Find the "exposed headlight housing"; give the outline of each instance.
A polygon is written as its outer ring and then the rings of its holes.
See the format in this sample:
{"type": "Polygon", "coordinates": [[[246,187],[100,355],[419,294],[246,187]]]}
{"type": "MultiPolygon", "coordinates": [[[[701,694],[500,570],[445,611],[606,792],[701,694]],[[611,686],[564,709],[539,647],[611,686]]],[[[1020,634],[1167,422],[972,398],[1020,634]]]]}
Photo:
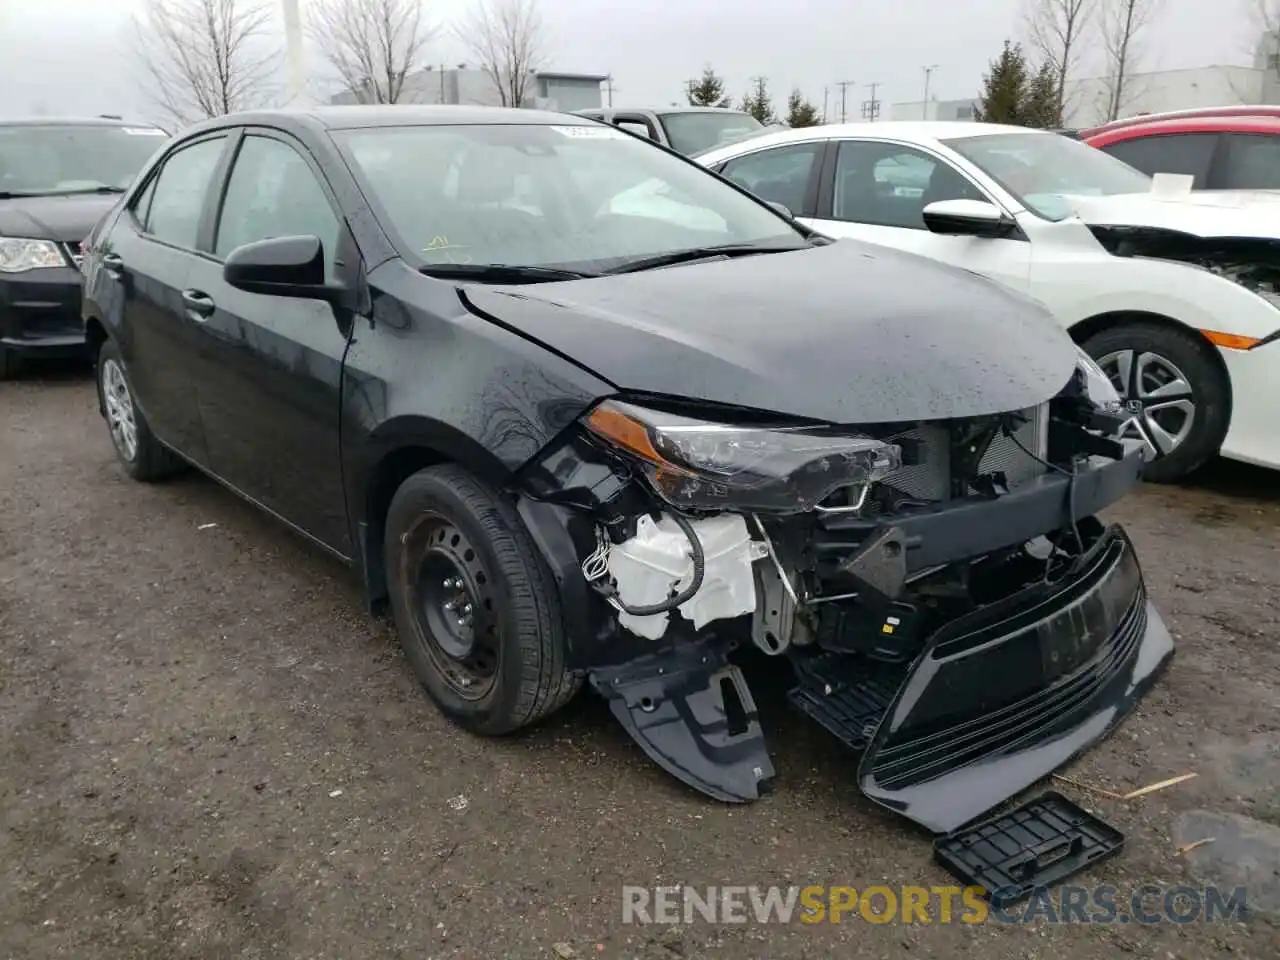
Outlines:
{"type": "Polygon", "coordinates": [[[0,273],[19,273],[35,269],[68,266],[67,262],[54,242],[47,240],[0,237],[0,273]]]}
{"type": "Polygon", "coordinates": [[[1083,377],[1087,396],[1096,406],[1109,411],[1119,410],[1121,406],[1121,398],[1110,379],[1093,358],[1082,348],[1077,345],[1077,367],[1083,377]]]}
{"type": "Polygon", "coordinates": [[[680,508],[795,513],[811,510],[840,488],[863,486],[876,482],[902,466],[901,447],[867,437],[830,434],[807,428],[742,427],[679,416],[617,401],[605,401],[584,416],[584,425],[595,437],[639,463],[656,492],[670,504],[680,508]]]}

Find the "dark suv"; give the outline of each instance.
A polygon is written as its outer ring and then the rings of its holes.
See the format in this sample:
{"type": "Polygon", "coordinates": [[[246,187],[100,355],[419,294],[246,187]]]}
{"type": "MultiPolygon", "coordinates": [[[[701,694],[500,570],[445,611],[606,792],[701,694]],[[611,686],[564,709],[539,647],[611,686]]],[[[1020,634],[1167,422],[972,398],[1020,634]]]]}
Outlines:
{"type": "Polygon", "coordinates": [[[0,380],[14,373],[24,355],[81,354],[83,341],[80,319],[80,245],[97,221],[108,212],[167,135],[153,127],[132,125],[117,119],[39,119],[0,121],[0,380]]]}
{"type": "Polygon", "coordinates": [[[100,404],[125,471],[149,482],[192,464],[356,567],[373,611],[389,610],[416,675],[445,714],[479,734],[506,734],[550,714],[588,682],[654,761],[711,797],[753,800],[774,772],[751,695],[731,651],[752,648],[794,672],[793,702],[863,756],[859,784],[869,796],[933,829],[948,830],[1009,797],[1106,735],[1146,692],[1173,649],[1124,531],[1095,517],[1139,481],[1142,452],[1113,439],[1123,423],[1111,385],[1040,306],[973,274],[879,246],[824,239],[684,157],[589,119],[526,110],[392,106],[233,115],[181,133],[88,240],[84,310],[87,338],[97,351],[100,404]]]}

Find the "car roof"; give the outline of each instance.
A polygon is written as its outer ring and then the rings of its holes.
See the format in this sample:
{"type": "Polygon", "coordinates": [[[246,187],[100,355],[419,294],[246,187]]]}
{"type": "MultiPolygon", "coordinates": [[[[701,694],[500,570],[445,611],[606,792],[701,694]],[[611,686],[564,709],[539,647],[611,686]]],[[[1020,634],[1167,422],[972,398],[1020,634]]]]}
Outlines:
{"type": "Polygon", "coordinates": [[[229,114],[201,122],[183,131],[184,134],[232,126],[256,125],[273,126],[283,125],[320,130],[333,130],[442,125],[586,125],[588,119],[574,114],[530,109],[457,105],[396,105],[332,105],[307,108],[247,111],[229,114]]]}
{"type": "Polygon", "coordinates": [[[1136,115],[1111,121],[1083,129],[1084,136],[1090,137],[1139,124],[1168,120],[1217,117],[1270,116],[1280,116],[1280,105],[1267,104],[1249,105],[1237,104],[1211,107],[1189,108],[1178,110],[1136,115]]]}
{"type": "Polygon", "coordinates": [[[1213,116],[1166,119],[1143,123],[1136,123],[1094,134],[1086,138],[1089,143],[1105,144],[1145,136],[1163,134],[1200,132],[1205,133],[1236,132],[1280,134],[1280,117],[1272,116],[1213,116]]]}
{"type": "Polygon", "coordinates": [[[801,141],[865,137],[881,138],[927,144],[944,140],[1005,134],[1058,136],[1050,131],[1018,126],[967,121],[866,121],[853,123],[821,125],[770,132],[710,149],[698,157],[703,160],[722,151],[736,151],[748,145],[762,147],[801,141]]]}
{"type": "Polygon", "coordinates": [[[677,105],[665,107],[643,106],[617,106],[590,108],[574,112],[581,114],[616,113],[649,113],[661,115],[710,113],[729,114],[744,116],[750,115],[744,111],[733,108],[718,107],[713,105],[709,106],[698,106],[694,105],[684,106],[677,105]]]}

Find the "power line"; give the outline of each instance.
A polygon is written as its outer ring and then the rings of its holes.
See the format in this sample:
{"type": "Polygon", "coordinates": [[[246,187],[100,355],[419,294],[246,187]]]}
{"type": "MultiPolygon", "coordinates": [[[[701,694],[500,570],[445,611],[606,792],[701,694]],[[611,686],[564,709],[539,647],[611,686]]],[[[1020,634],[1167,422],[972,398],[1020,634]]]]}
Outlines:
{"type": "Polygon", "coordinates": [[[846,108],[847,100],[847,91],[848,87],[854,85],[855,81],[847,80],[835,83],[840,89],[840,122],[844,124],[847,120],[847,112],[846,108]]]}
{"type": "Polygon", "coordinates": [[[869,100],[863,102],[862,107],[862,114],[864,118],[869,121],[874,121],[879,118],[880,110],[880,102],[875,93],[881,84],[877,82],[868,83],[871,92],[869,100]]]}

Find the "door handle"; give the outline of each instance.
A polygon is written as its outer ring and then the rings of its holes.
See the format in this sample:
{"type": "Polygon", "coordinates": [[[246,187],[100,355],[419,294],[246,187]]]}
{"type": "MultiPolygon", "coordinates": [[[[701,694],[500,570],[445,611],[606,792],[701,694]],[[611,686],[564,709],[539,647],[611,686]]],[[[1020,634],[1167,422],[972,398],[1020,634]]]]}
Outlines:
{"type": "Polygon", "coordinates": [[[182,300],[187,311],[194,319],[202,321],[212,315],[215,309],[215,304],[212,298],[201,291],[195,290],[184,290],[182,294],[182,300]]]}
{"type": "Polygon", "coordinates": [[[123,259],[118,254],[112,253],[107,253],[103,255],[101,262],[104,269],[111,277],[118,279],[122,276],[124,267],[123,259]]]}

